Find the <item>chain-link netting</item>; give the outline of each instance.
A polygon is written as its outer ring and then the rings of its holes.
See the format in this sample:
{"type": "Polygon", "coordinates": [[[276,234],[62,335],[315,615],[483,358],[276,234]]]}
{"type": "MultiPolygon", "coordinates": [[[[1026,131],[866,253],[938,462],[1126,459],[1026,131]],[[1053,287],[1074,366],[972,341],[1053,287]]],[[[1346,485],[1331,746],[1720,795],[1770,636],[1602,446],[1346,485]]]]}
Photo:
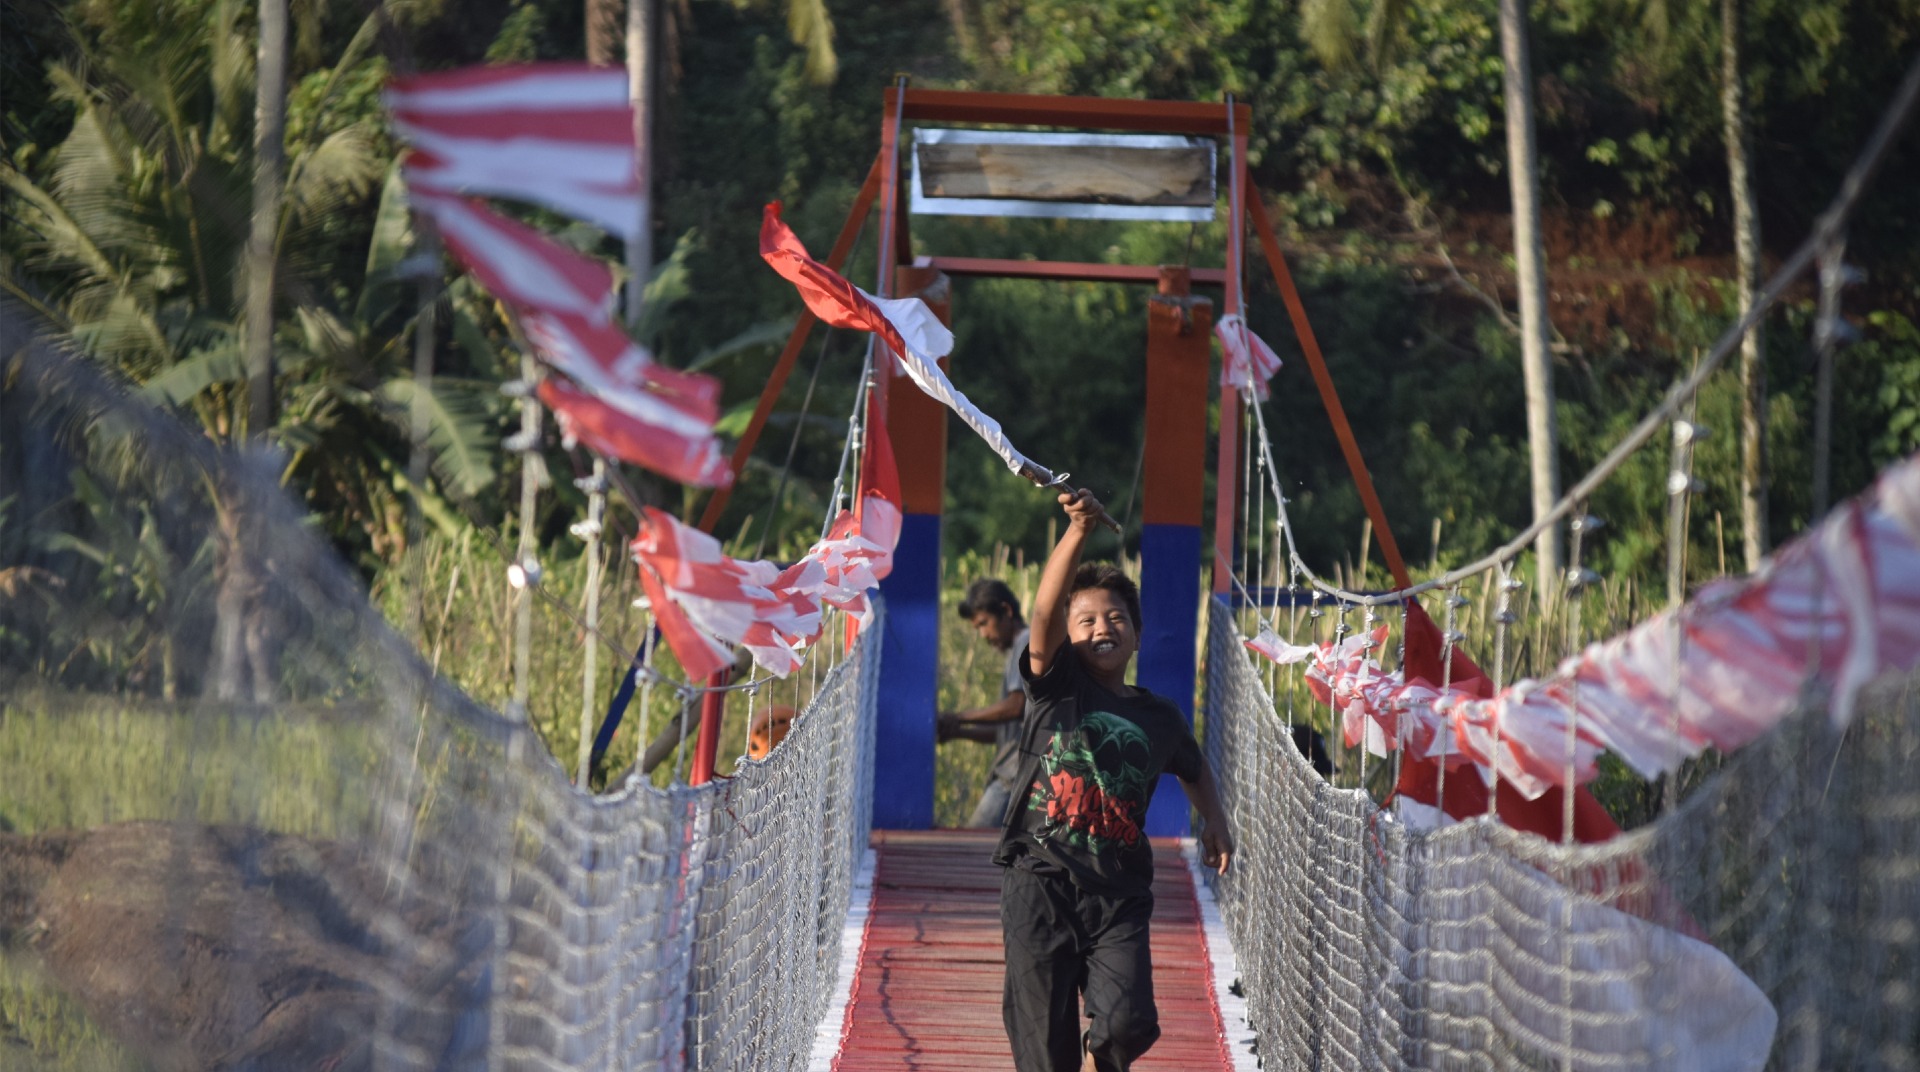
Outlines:
{"type": "Polygon", "coordinates": [[[262,458],[229,455],[53,346],[34,343],[0,358],[0,875],[0,1069],[789,1069],[803,1066],[834,982],[851,877],[869,830],[878,625],[828,670],[780,747],[707,786],[661,790],[638,780],[599,798],[574,790],[541,739],[442,683],[369,603],[363,586],[278,487],[279,470],[262,458]]]}
{"type": "Polygon", "coordinates": [[[1909,679],[1880,687],[1843,735],[1816,709],[1733,757],[1716,776],[1657,821],[1600,846],[1562,846],[1484,819],[1417,833],[1358,789],[1335,789],[1304,760],[1244,647],[1230,610],[1213,602],[1207,647],[1206,747],[1232,814],[1240,854],[1216,890],[1235,945],[1265,1068],[1703,1069],[1920,1069],[1920,797],[1911,774],[1920,758],[1920,707],[1909,679]]]}

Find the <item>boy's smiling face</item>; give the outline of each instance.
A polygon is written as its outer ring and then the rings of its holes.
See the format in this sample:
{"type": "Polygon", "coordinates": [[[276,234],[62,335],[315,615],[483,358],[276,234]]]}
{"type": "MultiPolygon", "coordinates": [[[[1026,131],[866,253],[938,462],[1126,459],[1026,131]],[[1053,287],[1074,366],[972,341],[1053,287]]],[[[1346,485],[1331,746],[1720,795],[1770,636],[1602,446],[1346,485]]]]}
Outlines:
{"type": "Polygon", "coordinates": [[[1126,604],[1118,594],[1106,588],[1086,588],[1074,593],[1069,602],[1067,624],[1068,641],[1096,676],[1118,682],[1123,680],[1126,668],[1138,647],[1137,631],[1126,604]]]}

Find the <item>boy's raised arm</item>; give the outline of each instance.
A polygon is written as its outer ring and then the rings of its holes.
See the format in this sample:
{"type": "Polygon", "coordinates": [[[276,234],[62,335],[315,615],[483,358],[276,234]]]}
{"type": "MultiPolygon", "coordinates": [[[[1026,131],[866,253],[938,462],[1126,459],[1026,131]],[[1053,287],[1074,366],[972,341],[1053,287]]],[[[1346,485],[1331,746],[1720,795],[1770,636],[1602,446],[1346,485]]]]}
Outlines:
{"type": "Polygon", "coordinates": [[[1045,674],[1067,636],[1067,598],[1086,538],[1104,515],[1104,509],[1091,492],[1083,488],[1071,493],[1063,492],[1057,498],[1069,516],[1069,523],[1043,569],[1030,621],[1028,656],[1030,670],[1036,676],[1045,674]]]}

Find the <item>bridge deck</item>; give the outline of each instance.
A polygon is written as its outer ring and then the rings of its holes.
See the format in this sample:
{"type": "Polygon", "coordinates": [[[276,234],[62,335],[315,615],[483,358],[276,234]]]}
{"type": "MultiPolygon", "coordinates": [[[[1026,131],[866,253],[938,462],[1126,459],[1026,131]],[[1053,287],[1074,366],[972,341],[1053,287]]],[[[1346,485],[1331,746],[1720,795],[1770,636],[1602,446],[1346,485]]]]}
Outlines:
{"type": "MultiPolygon", "coordinates": [[[[904,1069],[938,1072],[992,1072],[1013,1067],[999,1011],[1004,967],[998,906],[999,870],[989,862],[993,836],[981,831],[887,832],[874,834],[876,856],[873,895],[835,1072],[897,1072],[904,1069]]],[[[1155,839],[1156,901],[1152,938],[1155,987],[1164,1036],[1135,1068],[1146,1071],[1232,1070],[1194,889],[1177,841],[1155,839]]]]}

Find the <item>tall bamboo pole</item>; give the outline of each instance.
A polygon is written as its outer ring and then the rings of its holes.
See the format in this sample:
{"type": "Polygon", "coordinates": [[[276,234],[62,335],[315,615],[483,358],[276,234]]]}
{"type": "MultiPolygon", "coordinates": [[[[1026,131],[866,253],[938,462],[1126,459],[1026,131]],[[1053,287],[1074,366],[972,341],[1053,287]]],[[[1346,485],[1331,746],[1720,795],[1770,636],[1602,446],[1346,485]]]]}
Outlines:
{"type": "MultiPolygon", "coordinates": [[[[1739,0],[1721,0],[1722,68],[1721,104],[1734,223],[1738,312],[1743,319],[1754,305],[1760,266],[1760,231],[1754,197],[1739,50],[1739,0]]],[[[1757,323],[1742,339],[1740,368],[1741,392],[1741,532],[1746,571],[1757,570],[1769,544],[1768,526],[1767,389],[1762,326],[1757,323]]]]}
{"type": "MultiPolygon", "coordinates": [[[[1540,223],[1538,170],[1532,105],[1533,89],[1523,0],[1500,0],[1499,11],[1508,161],[1513,209],[1514,252],[1521,319],[1522,365],[1525,380],[1533,510],[1536,520],[1548,512],[1559,498],[1557,448],[1544,251],[1540,223]]],[[[1558,590],[1562,543],[1558,525],[1543,529],[1537,543],[1537,598],[1545,602],[1558,590]]]]}
{"type": "Polygon", "coordinates": [[[626,314],[629,325],[638,324],[642,306],[642,298],[653,260],[651,236],[651,157],[653,6],[651,0],[628,0],[626,37],[629,95],[633,110],[638,187],[636,228],[626,247],[628,272],[626,314]]]}
{"type": "Polygon", "coordinates": [[[246,254],[248,278],[245,327],[246,362],[249,387],[248,434],[257,440],[264,438],[273,421],[273,309],[276,281],[276,246],[285,182],[285,112],[288,14],[287,0],[260,0],[257,60],[254,147],[253,205],[246,254]]]}

